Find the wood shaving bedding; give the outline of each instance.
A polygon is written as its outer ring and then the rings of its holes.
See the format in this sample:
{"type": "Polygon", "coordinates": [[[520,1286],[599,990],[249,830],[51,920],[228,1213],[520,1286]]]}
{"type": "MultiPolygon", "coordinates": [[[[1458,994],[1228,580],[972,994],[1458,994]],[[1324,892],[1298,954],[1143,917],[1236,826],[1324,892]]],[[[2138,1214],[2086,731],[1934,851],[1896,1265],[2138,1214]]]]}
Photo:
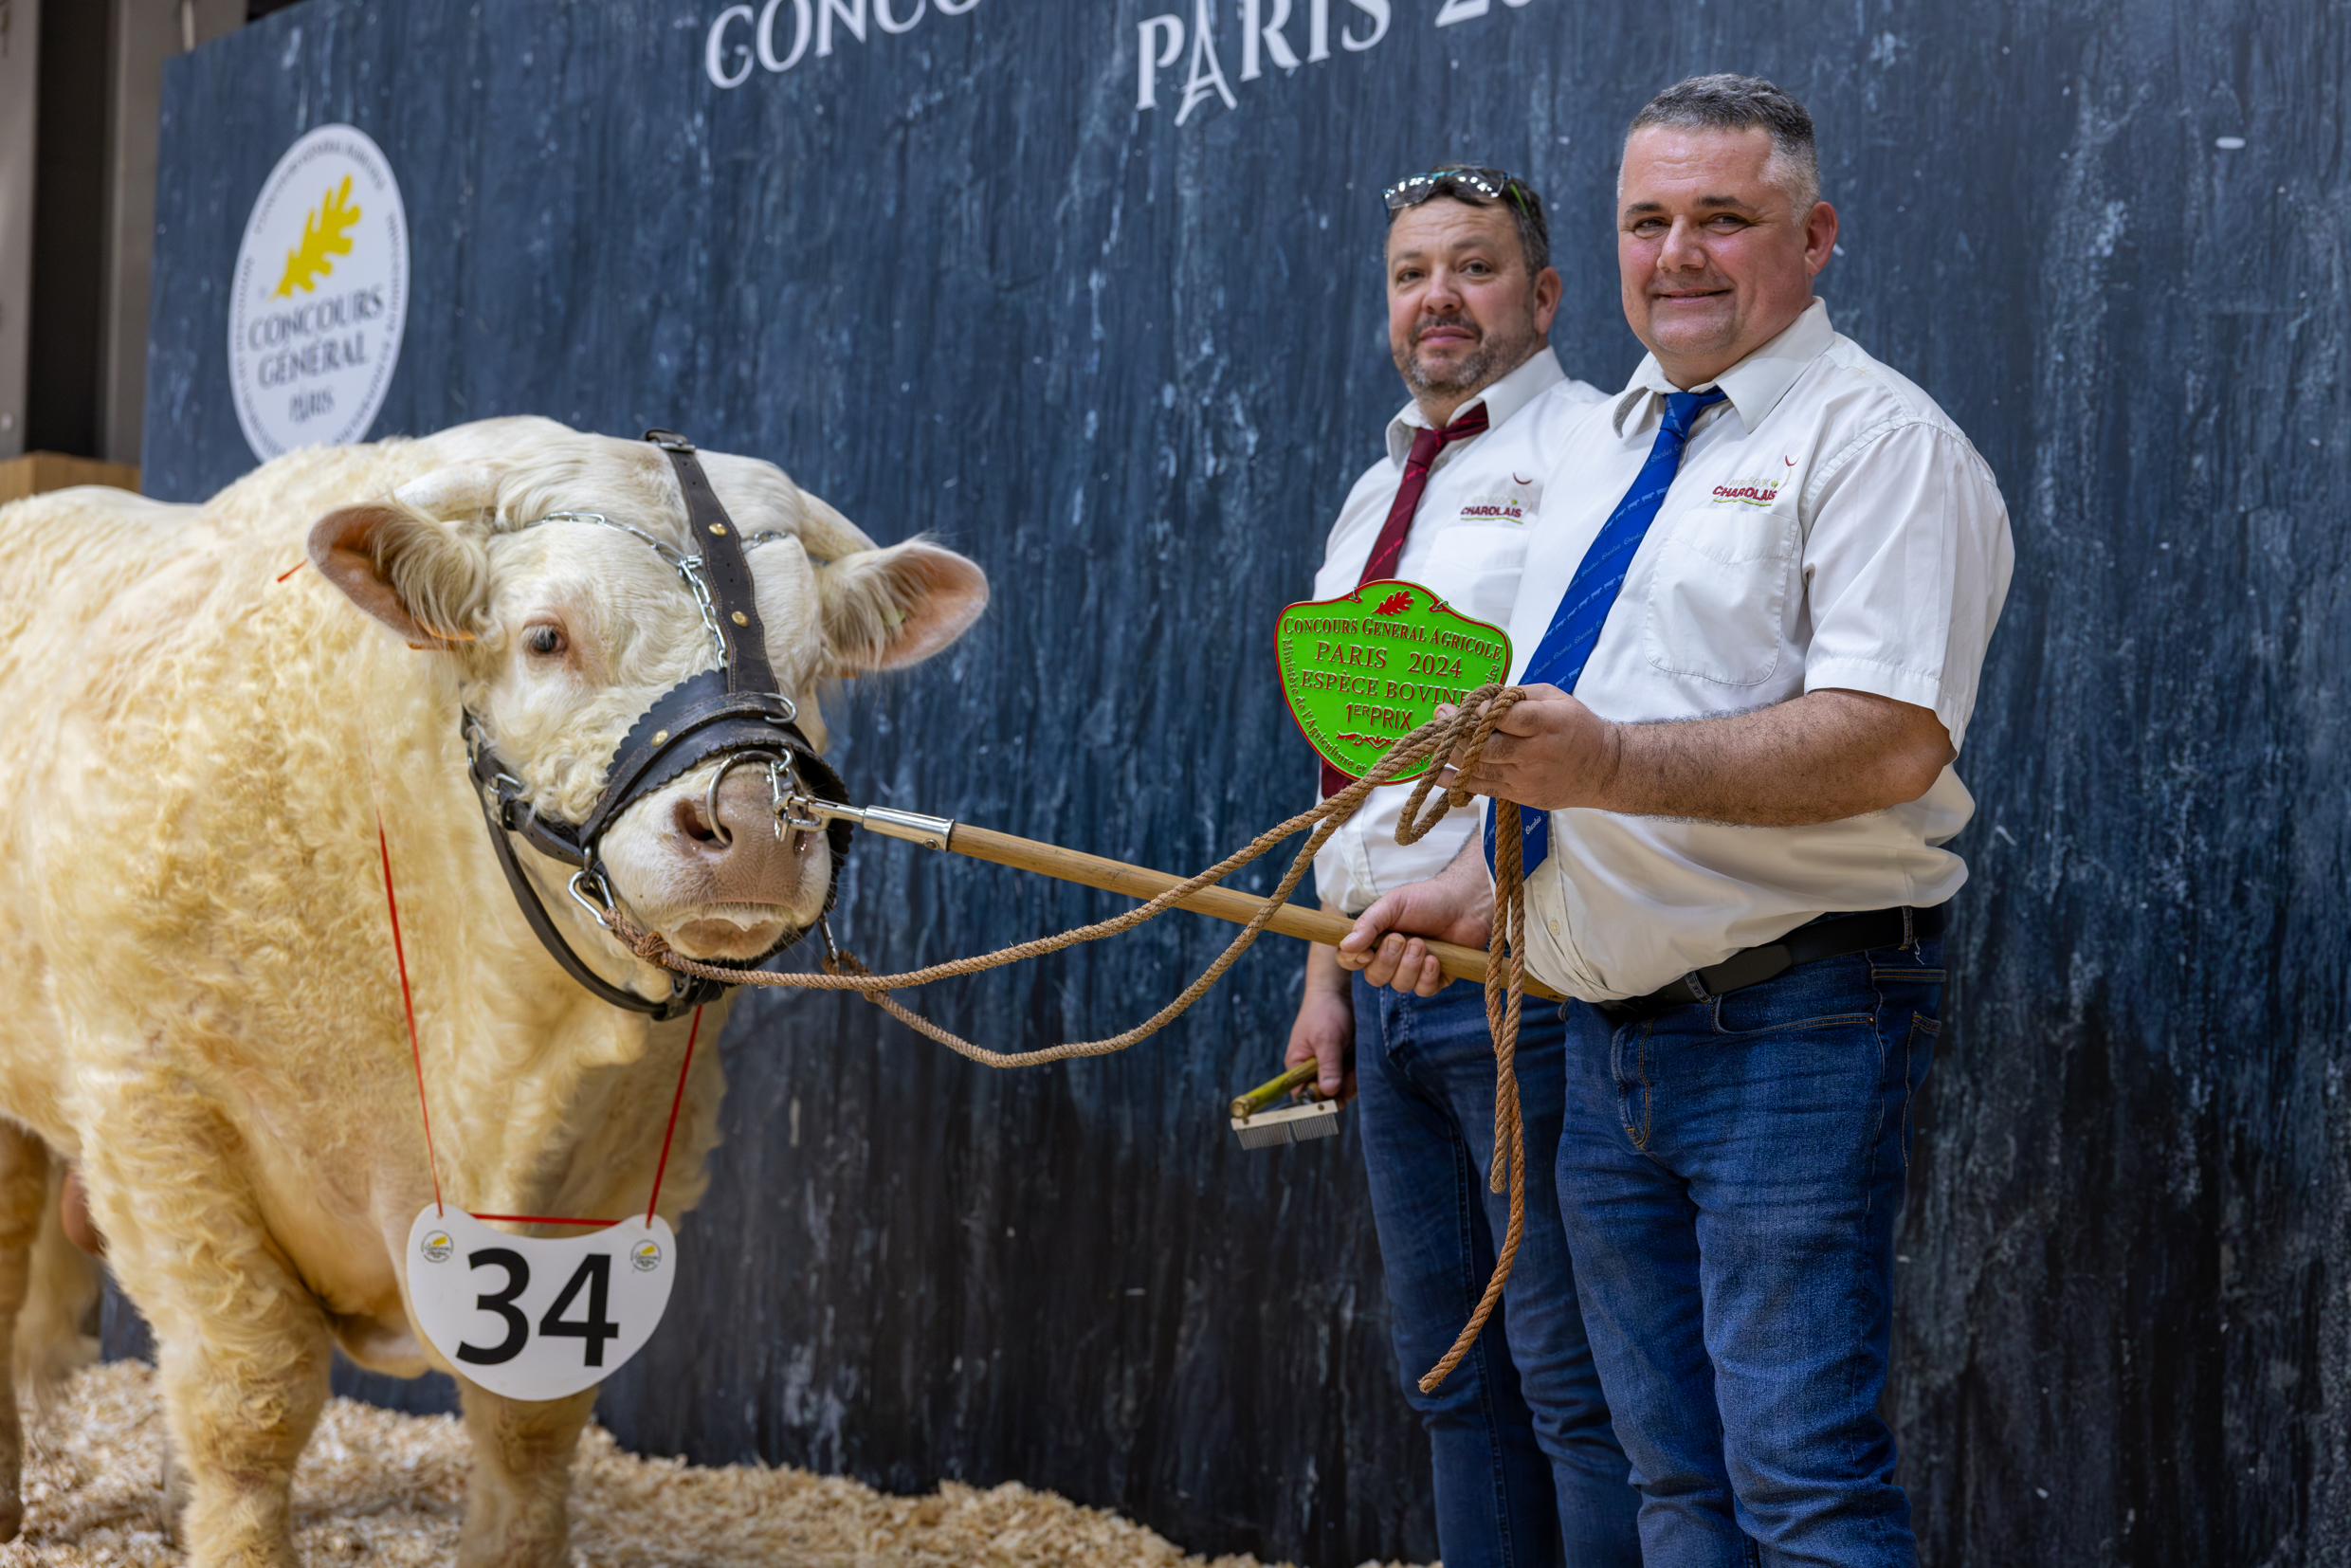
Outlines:
{"type": "MultiPolygon", "coordinates": [[[[892,1497],[849,1479],[765,1467],[702,1468],[628,1454],[598,1426],[582,1439],[571,1500],[574,1568],[1261,1568],[1254,1557],[1195,1558],[1133,1522],[1012,1483],[983,1489],[948,1482],[925,1498],[892,1497]]],[[[179,1568],[187,1559],[165,1539],[161,1519],[162,1413],[152,1368],[121,1361],[80,1372],[40,1414],[27,1409],[26,1523],[18,1541],[0,1546],[0,1568],[179,1568]]],[[[427,1568],[454,1560],[470,1445],[456,1418],[412,1416],[335,1398],[306,1450],[295,1482],[297,1546],[308,1568],[427,1568]]]]}

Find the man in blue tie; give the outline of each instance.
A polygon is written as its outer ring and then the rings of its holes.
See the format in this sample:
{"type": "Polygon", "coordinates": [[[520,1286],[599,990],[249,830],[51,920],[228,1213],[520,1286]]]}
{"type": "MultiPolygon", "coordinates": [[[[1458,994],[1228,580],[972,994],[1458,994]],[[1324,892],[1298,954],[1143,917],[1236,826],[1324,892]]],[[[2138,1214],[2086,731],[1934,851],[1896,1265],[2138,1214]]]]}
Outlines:
{"type": "MultiPolygon", "coordinates": [[[[1810,115],[1768,82],[1717,75],[1669,87],[1633,119],[1620,165],[1617,231],[1623,307],[1649,354],[1627,388],[1567,431],[1551,472],[1509,627],[1524,688],[1467,785],[1525,809],[1529,968],[1571,997],[1558,1193],[1595,1358],[1638,1488],[1647,1568],[1778,1562],[1909,1568],[1916,1552],[1889,1432],[1875,1413],[1889,1348],[1893,1223],[1904,1194],[1910,1112],[1939,1030],[1942,911],[1966,871],[1947,844],[1971,818],[1974,802],[1953,770],[2014,560],[2006,513],[1991,471],[1928,395],[1834,331],[1811,282],[1833,256],[1838,218],[1820,194],[1810,115]]],[[[1420,990],[1435,976],[1417,934],[1482,942],[1492,903],[1484,856],[1471,849],[1432,880],[1392,890],[1364,912],[1339,957],[1372,984],[1420,990]]]]}

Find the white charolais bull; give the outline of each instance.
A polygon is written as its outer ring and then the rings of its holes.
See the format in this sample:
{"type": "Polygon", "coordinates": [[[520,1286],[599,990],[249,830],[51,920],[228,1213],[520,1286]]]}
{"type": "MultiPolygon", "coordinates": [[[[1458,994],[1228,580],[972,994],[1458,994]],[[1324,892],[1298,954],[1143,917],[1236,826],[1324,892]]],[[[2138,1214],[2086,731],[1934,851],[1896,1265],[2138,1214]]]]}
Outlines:
{"type": "MultiPolygon", "coordinates": [[[[402,1295],[409,1227],[432,1193],[377,858],[377,807],[390,839],[444,1194],[464,1209],[510,1214],[618,1215],[646,1204],[687,1030],[591,999],[534,940],[495,865],[459,738],[461,706],[476,715],[540,812],[576,820],[630,722],[667,686],[718,662],[692,598],[654,550],[615,529],[536,519],[592,511],[687,547],[680,489],[662,451],[532,419],[501,419],[410,441],[289,454],[196,509],[84,488],[0,511],[0,966],[10,998],[0,1031],[0,1309],[17,1312],[59,1165],[76,1165],[118,1279],[155,1328],[176,1461],[189,1486],[183,1535],[199,1565],[292,1564],[288,1480],[323,1401],[333,1345],[363,1366],[410,1377],[445,1362],[415,1333],[402,1295]]],[[[920,541],[882,548],[767,463],[704,453],[710,483],[745,535],[782,534],[749,552],[774,669],[810,723],[820,683],[919,661],[953,641],[985,606],[986,579],[968,559],[920,541]]],[[[722,784],[716,831],[702,806],[711,764],[636,804],[605,842],[615,892],[633,919],[688,955],[744,957],[816,918],[829,881],[829,846],[777,839],[763,771],[738,768],[722,784]]],[[[568,1467],[593,1395],[526,1404],[463,1384],[475,1454],[461,1556],[467,1564],[563,1562],[568,1467]]],[[[718,1053],[697,1052],[660,1207],[672,1223],[701,1196],[722,1083],[718,1053]]],[[[670,980],[624,951],[562,893],[567,867],[524,852],[558,921],[604,977],[659,998],[670,980]]],[[[82,1281],[38,1282],[22,1330],[69,1317],[82,1281]]],[[[17,1444],[12,1422],[0,1436],[13,1508],[17,1444]]]]}

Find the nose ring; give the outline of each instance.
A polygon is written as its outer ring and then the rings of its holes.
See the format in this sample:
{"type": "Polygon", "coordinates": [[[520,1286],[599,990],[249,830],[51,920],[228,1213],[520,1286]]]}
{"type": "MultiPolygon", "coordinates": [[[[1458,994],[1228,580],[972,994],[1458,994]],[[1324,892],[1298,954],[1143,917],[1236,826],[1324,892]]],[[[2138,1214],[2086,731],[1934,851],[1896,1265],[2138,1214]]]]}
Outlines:
{"type": "Polygon", "coordinates": [[[732,766],[732,758],[722,763],[710,781],[705,797],[705,819],[715,839],[722,848],[731,847],[732,836],[720,818],[718,797],[720,787],[732,766]]]}
{"type": "MultiPolygon", "coordinates": [[[[771,755],[757,752],[735,752],[724,757],[710,781],[705,793],[705,816],[714,837],[721,848],[732,848],[732,834],[720,816],[719,795],[722,785],[732,769],[740,763],[756,760],[765,762],[769,770],[772,793],[775,793],[775,779],[778,763],[771,755]]],[[[779,823],[776,835],[781,839],[781,829],[779,823]]]]}

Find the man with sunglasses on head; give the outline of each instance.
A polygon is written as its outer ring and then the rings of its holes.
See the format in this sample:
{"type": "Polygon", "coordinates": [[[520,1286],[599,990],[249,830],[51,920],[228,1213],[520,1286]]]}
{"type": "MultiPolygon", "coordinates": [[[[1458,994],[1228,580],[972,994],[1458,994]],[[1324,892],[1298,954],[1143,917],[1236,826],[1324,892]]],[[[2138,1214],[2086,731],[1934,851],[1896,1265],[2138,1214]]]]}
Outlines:
{"type": "MultiPolygon", "coordinates": [[[[1941,1026],[1942,908],[1968,874],[1947,844],[1970,821],[1974,802],[1953,770],[2013,566],[2009,521],[1993,473],[1930,396],[1834,330],[1812,283],[1835,253],[1838,215],[1821,197],[1812,117],[1785,92],[1759,79],[1710,75],[1669,87],[1634,116],[1623,147],[1615,213],[1623,310],[1649,354],[1625,391],[1577,422],[1561,448],[1510,626],[1522,699],[1504,716],[1467,788],[1522,807],[1529,971],[1571,996],[1558,1175],[1561,1210],[1617,1431],[1638,1474],[1647,1568],[1798,1562],[1831,1568],[1915,1568],[1916,1549],[1890,1432],[1877,1413],[1888,1368],[1896,1217],[1904,1195],[1911,1102],[1926,1074],[1941,1026]]],[[[1474,853],[1431,882],[1386,895],[1340,943],[1340,961],[1376,983],[1425,984],[1435,975],[1402,931],[1479,939],[1493,898],[1474,853]]]]}
{"type": "MultiPolygon", "coordinates": [[[[1452,1345],[1491,1274],[1508,1207],[1486,1184],[1493,1150],[1495,1057],[1480,987],[1461,981],[1414,995],[1378,990],[1340,970],[1334,949],[1315,946],[1285,1063],[1319,1062],[1322,1095],[1355,1094],[1404,1389],[1431,1437],[1440,1549],[1449,1568],[1637,1568],[1636,1502],[1598,1385],[1551,1184],[1528,1181],[1523,1237],[1503,1304],[1471,1352],[1432,1395],[1417,1381],[1452,1345]]],[[[1412,399],[1386,426],[1386,455],[1356,483],[1331,530],[1313,597],[1341,596],[1363,581],[1394,577],[1423,584],[1466,615],[1498,624],[1506,620],[1559,433],[1601,394],[1563,374],[1546,338],[1560,295],[1539,196],[1502,170],[1464,166],[1435,169],[1389,188],[1385,261],[1391,351],[1412,399]]],[[[1380,790],[1318,856],[1315,875],[1324,908],[1358,915],[1389,889],[1435,875],[1475,833],[1474,818],[1456,812],[1414,846],[1398,846],[1394,831],[1408,790],[1380,790]]],[[[1562,1028],[1556,1017],[1528,1011],[1516,1052],[1529,1168],[1549,1171],[1560,1124],[1562,1028]]],[[[1326,766],[1324,796],[1351,781],[1326,766]]]]}

